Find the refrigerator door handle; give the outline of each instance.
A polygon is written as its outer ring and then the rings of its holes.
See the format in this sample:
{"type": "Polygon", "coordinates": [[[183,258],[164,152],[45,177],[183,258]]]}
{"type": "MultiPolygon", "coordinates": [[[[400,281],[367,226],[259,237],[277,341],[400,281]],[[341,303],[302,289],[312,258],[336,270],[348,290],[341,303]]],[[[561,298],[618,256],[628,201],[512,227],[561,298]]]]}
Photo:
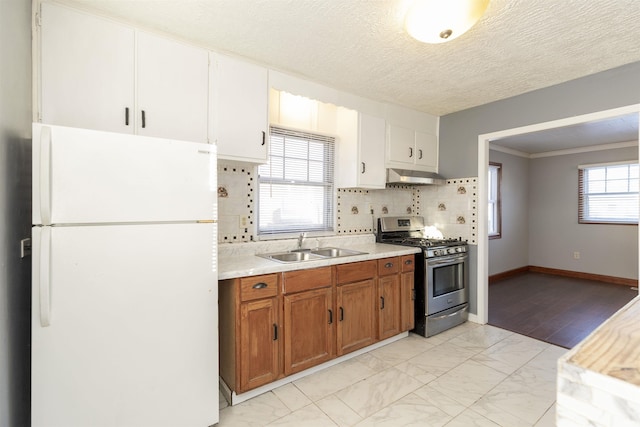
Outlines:
{"type": "Polygon", "coordinates": [[[39,259],[39,265],[40,267],[38,281],[39,279],[40,313],[40,322],[42,327],[48,327],[51,323],[51,273],[50,275],[51,267],[51,227],[42,227],[41,232],[41,237],[39,259]]]}
{"type": "Polygon", "coordinates": [[[47,126],[43,126],[41,131],[40,144],[40,171],[39,175],[40,181],[39,195],[40,199],[40,210],[41,220],[43,225],[51,225],[51,151],[52,141],[51,128],[47,126]]]}

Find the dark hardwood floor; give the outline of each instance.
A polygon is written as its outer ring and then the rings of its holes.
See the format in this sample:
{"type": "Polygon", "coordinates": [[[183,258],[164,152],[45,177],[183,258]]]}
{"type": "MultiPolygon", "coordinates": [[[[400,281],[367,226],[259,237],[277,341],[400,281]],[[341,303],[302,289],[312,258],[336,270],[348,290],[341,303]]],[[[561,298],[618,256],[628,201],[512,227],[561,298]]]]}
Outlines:
{"type": "Polygon", "coordinates": [[[526,272],[513,277],[503,279],[489,285],[489,324],[566,348],[571,348],[584,338],[605,320],[632,299],[638,295],[638,291],[627,286],[532,272],[526,272]]]}

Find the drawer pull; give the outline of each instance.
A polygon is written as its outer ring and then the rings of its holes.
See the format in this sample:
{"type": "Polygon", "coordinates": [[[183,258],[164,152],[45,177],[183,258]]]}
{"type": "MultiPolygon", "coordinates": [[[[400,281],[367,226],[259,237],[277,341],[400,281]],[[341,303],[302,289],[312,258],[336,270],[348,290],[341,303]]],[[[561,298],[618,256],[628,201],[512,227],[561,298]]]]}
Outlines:
{"type": "Polygon", "coordinates": [[[405,265],[411,265],[413,262],[413,260],[406,260],[405,263],[405,265]]]}
{"type": "Polygon", "coordinates": [[[267,284],[263,282],[260,282],[255,284],[251,287],[254,289],[260,289],[267,288],[268,286],[267,284]]]}
{"type": "Polygon", "coordinates": [[[387,268],[391,268],[393,267],[393,263],[391,262],[389,262],[385,264],[384,267],[387,268]]]}

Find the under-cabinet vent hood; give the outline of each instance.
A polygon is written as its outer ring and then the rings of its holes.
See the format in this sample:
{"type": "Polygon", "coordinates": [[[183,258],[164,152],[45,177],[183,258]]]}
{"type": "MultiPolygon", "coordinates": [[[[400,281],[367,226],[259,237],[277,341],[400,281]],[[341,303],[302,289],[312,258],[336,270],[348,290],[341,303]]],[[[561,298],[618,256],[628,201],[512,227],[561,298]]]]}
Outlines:
{"type": "Polygon", "coordinates": [[[436,173],[401,169],[387,169],[387,184],[394,184],[417,185],[442,185],[446,183],[446,179],[436,173]]]}

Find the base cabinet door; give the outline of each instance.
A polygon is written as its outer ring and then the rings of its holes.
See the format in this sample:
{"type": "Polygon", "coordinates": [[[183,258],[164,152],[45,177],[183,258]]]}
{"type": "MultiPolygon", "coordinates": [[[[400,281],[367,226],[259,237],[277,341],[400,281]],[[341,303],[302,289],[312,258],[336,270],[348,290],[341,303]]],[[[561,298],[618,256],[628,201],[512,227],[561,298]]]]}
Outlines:
{"type": "Polygon", "coordinates": [[[280,373],[278,343],[279,336],[278,323],[278,303],[277,298],[270,298],[242,303],[240,307],[240,382],[237,392],[243,392],[271,382],[277,379],[280,373]]]}
{"type": "Polygon", "coordinates": [[[380,277],[378,286],[379,290],[378,305],[379,303],[379,339],[382,340],[391,337],[400,333],[400,277],[396,274],[393,275],[380,277]]]}
{"type": "Polygon", "coordinates": [[[339,356],[372,344],[376,341],[376,290],[374,278],[361,281],[337,286],[337,352],[339,356]]]}
{"type": "Polygon", "coordinates": [[[401,332],[412,330],[415,326],[415,275],[415,259],[414,255],[408,255],[401,258],[401,270],[402,272],[400,276],[400,302],[401,324],[401,332]]]}
{"type": "Polygon", "coordinates": [[[306,369],[332,359],[334,352],[334,320],[332,300],[333,296],[332,288],[328,287],[297,293],[284,295],[284,319],[283,323],[284,351],[284,374],[289,375],[306,369]]]}

